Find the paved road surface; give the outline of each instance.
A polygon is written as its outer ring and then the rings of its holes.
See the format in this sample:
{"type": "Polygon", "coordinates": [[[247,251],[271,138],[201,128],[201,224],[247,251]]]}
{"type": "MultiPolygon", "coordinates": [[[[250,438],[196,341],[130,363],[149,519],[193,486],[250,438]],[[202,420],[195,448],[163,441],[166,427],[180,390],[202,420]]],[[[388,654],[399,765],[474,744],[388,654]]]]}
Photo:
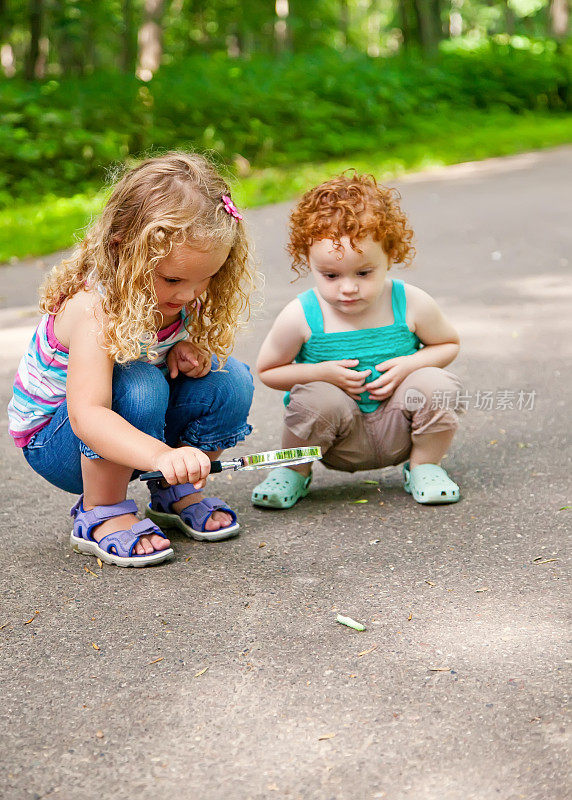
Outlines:
{"type": "MultiPolygon", "coordinates": [[[[569,795],[564,709],[571,660],[565,649],[567,591],[564,568],[570,497],[571,230],[570,183],[572,148],[454,167],[399,183],[418,238],[417,266],[404,277],[431,292],[462,332],[463,350],[455,368],[467,386],[469,410],[446,465],[464,492],[462,502],[450,507],[420,508],[402,490],[398,468],[349,476],[317,468],[313,493],[289,513],[251,508],[248,495],[257,478],[247,474],[214,477],[212,488],[236,506],[244,529],[237,540],[211,546],[176,537],[177,560],[168,566],[138,571],[104,567],[68,551],[70,498],[31,473],[5,434],[1,440],[4,500],[0,513],[3,546],[0,656],[2,663],[3,796],[12,800],[37,798],[231,800],[286,798],[309,800],[562,800],[569,795]],[[335,623],[337,612],[365,621],[367,632],[358,633],[335,623]],[[491,392],[492,408],[477,408],[477,392],[491,392]],[[504,408],[519,394],[533,409],[504,408]]],[[[309,283],[290,284],[284,247],[287,204],[250,212],[248,217],[266,278],[265,305],[239,342],[238,355],[250,361],[278,309],[309,283]]],[[[0,269],[2,403],[8,402],[12,376],[33,324],[34,293],[44,269],[32,262],[0,269]]],[[[242,452],[278,446],[281,397],[258,384],[251,418],[256,430],[242,452]]],[[[142,505],[146,492],[137,484],[132,494],[142,505]]]]}

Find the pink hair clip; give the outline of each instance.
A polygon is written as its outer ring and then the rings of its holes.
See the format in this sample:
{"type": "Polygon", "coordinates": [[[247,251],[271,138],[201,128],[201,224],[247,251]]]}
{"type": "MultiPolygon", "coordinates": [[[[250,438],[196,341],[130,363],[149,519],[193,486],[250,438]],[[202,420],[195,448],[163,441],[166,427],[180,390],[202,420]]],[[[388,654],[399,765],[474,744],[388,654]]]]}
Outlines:
{"type": "Polygon", "coordinates": [[[244,216],[242,216],[233,202],[230,197],[226,195],[221,195],[221,201],[223,205],[226,212],[233,217],[238,220],[242,220],[244,216]]]}

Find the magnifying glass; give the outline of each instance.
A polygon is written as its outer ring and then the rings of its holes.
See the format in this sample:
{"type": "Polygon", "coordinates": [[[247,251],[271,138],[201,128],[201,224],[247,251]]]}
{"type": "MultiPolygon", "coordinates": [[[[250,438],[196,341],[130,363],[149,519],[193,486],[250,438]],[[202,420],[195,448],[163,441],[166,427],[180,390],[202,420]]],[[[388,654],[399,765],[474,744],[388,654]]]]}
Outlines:
{"type": "MultiPolygon", "coordinates": [[[[227,470],[253,470],[263,468],[272,468],[282,466],[291,466],[321,459],[322,455],[320,447],[305,447],[261,452],[244,456],[227,461],[215,461],[211,462],[210,474],[215,474],[227,470]]],[[[139,477],[142,482],[154,479],[160,479],[164,477],[160,471],[143,472],[139,477]]]]}

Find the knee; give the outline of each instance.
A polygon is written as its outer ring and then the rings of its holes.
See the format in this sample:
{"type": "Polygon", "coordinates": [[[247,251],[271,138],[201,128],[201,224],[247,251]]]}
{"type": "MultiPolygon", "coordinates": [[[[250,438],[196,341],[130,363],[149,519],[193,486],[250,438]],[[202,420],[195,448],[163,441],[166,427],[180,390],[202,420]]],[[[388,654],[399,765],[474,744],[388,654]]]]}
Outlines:
{"type": "Polygon", "coordinates": [[[166,379],[158,368],[151,364],[143,362],[132,362],[125,365],[115,365],[113,376],[113,393],[112,408],[124,418],[139,429],[144,429],[159,419],[163,426],[166,411],[169,400],[169,386],[166,379]]]}
{"type": "MultiPolygon", "coordinates": [[[[253,379],[248,365],[234,358],[230,357],[227,361],[222,371],[213,371],[206,377],[210,377],[213,391],[212,396],[213,410],[222,411],[231,426],[235,420],[245,419],[248,415],[252,401],[254,389],[253,379]]],[[[212,366],[216,367],[216,360],[212,366]]]]}
{"type": "Polygon", "coordinates": [[[412,412],[427,408],[440,406],[444,404],[451,410],[460,410],[463,388],[462,383],[456,375],[438,367],[424,367],[413,372],[402,382],[401,390],[404,397],[405,409],[412,412]]]}
{"type": "Polygon", "coordinates": [[[298,384],[293,387],[290,393],[289,411],[297,416],[301,413],[309,420],[321,420],[332,428],[337,431],[352,424],[353,416],[352,409],[355,404],[340,388],[326,382],[317,381],[305,384],[298,384]]]}
{"type": "Polygon", "coordinates": [[[406,414],[410,415],[412,422],[412,433],[418,435],[424,433],[438,433],[448,430],[455,431],[458,426],[458,416],[464,409],[463,385],[457,376],[443,369],[435,367],[426,367],[412,373],[405,383],[403,401],[406,414]]]}

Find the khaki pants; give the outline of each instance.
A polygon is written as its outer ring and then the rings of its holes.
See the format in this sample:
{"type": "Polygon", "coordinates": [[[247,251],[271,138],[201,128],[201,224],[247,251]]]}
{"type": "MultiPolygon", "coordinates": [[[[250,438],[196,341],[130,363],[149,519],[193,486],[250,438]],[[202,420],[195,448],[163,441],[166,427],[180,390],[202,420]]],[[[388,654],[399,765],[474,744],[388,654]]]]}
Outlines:
{"type": "Polygon", "coordinates": [[[463,390],[459,377],[438,367],[424,367],[413,372],[403,381],[393,394],[372,413],[363,413],[353,399],[335,385],[321,381],[295,385],[291,391],[290,401],[285,414],[285,425],[297,438],[322,448],[323,457],[322,462],[328,468],[349,472],[385,467],[407,461],[415,436],[458,429],[459,397],[463,390]]]}

